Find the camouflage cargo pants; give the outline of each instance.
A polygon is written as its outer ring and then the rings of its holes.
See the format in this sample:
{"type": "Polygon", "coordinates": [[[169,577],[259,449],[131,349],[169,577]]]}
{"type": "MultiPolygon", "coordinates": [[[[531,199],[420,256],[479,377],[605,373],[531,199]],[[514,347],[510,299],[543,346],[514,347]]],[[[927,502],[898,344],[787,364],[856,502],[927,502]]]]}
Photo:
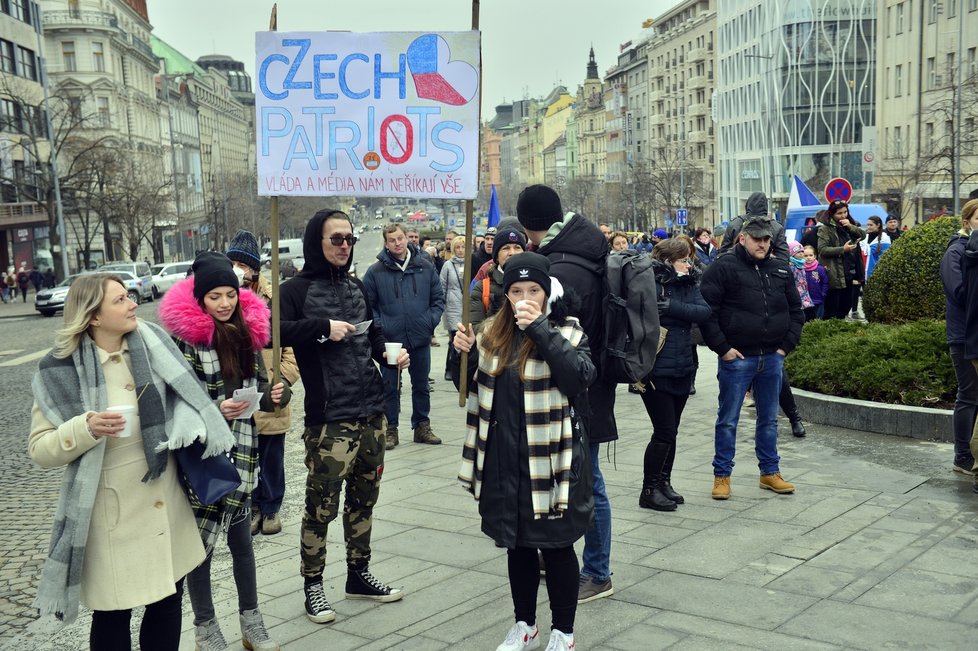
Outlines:
{"type": "Polygon", "coordinates": [[[337,517],[340,493],[345,480],[346,484],[343,514],[344,536],[347,549],[347,562],[351,565],[360,565],[369,562],[373,507],[377,501],[384,460],[386,420],[382,415],[366,419],[330,422],[321,427],[305,428],[303,435],[306,451],[306,465],[308,470],[305,505],[301,535],[301,575],[305,577],[321,576],[324,568],[328,525],[337,517]]]}

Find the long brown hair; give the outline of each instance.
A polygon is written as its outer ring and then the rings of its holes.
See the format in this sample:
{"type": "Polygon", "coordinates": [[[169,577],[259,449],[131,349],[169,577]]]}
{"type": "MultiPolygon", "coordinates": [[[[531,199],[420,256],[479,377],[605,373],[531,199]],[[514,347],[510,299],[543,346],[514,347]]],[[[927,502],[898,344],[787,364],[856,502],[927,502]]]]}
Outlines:
{"type": "Polygon", "coordinates": [[[492,354],[497,355],[499,359],[499,364],[492,375],[497,376],[505,369],[514,365],[518,366],[521,380],[525,380],[524,373],[525,365],[527,360],[536,349],[530,337],[525,336],[514,361],[512,351],[517,329],[512,303],[504,293],[504,300],[498,312],[489,319],[483,331],[483,347],[492,354]]]}
{"type": "MultiPolygon", "coordinates": [[[[231,378],[250,379],[256,375],[256,361],[249,328],[243,318],[239,290],[238,301],[228,321],[222,322],[212,317],[215,327],[213,346],[217,354],[223,378],[231,378]]],[[[200,303],[203,310],[207,311],[201,299],[200,303]]]]}

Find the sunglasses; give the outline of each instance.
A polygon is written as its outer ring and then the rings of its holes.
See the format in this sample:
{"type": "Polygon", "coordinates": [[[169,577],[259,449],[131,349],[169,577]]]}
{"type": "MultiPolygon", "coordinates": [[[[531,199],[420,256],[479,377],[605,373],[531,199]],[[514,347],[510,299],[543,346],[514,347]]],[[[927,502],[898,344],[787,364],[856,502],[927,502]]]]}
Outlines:
{"type": "Polygon", "coordinates": [[[351,247],[358,242],[358,238],[351,234],[343,236],[339,235],[333,235],[328,238],[328,241],[334,246],[340,247],[345,241],[351,247]]]}

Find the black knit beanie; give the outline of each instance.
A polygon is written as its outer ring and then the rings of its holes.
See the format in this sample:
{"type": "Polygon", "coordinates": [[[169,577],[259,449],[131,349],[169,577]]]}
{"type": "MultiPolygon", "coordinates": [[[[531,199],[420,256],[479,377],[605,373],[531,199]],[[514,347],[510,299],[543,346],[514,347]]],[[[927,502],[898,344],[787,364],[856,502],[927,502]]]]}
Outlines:
{"type": "Polygon", "coordinates": [[[506,245],[511,244],[518,244],[525,253],[527,246],[526,238],[519,228],[511,226],[501,228],[496,232],[493,245],[493,262],[498,265],[499,262],[498,257],[500,249],[506,245]]]}
{"type": "Polygon", "coordinates": [[[519,195],[517,203],[517,214],[519,221],[526,229],[536,231],[546,231],[555,223],[563,219],[563,212],[558,194],[551,188],[544,185],[539,184],[526,187],[519,195]]]}
{"type": "Polygon", "coordinates": [[[245,264],[252,269],[257,270],[261,268],[261,262],[258,244],[257,240],[251,232],[244,230],[239,230],[233,237],[229,245],[226,255],[230,260],[241,262],[245,264]]]}
{"type": "Polygon", "coordinates": [[[550,263],[546,257],[532,252],[524,252],[511,257],[506,261],[503,277],[503,288],[504,294],[514,282],[530,281],[538,283],[548,297],[551,292],[551,280],[549,275],[550,263]]]}
{"type": "Polygon", "coordinates": [[[196,299],[200,302],[206,294],[215,288],[225,286],[238,289],[240,282],[234,272],[231,260],[220,252],[203,252],[197,256],[193,263],[192,268],[194,283],[193,292],[196,299]]]}

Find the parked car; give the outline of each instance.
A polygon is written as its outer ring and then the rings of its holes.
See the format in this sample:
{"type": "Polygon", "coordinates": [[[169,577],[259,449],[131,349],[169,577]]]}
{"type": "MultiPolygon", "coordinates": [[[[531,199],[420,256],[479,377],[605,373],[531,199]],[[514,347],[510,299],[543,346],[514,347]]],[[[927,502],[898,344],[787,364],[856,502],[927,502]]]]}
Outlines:
{"type": "Polygon", "coordinates": [[[103,265],[99,268],[99,272],[109,272],[113,273],[124,272],[129,273],[135,281],[135,285],[131,289],[136,293],[130,292],[130,296],[135,302],[140,303],[144,300],[150,301],[154,300],[153,285],[153,275],[149,264],[145,262],[116,262],[103,265]]]}
{"type": "Polygon", "coordinates": [[[373,226],[372,230],[375,231],[379,231],[383,229],[383,226],[379,224],[377,224],[373,226]]]}
{"type": "Polygon", "coordinates": [[[163,294],[177,282],[186,277],[187,273],[192,265],[193,261],[183,261],[170,263],[153,265],[151,268],[152,276],[152,289],[154,297],[158,297],[163,294]]]}
{"type": "MultiPolygon", "coordinates": [[[[145,296],[145,289],[146,285],[143,278],[138,278],[128,271],[122,271],[116,270],[112,272],[119,275],[127,289],[128,297],[138,305],[142,303],[141,299],[145,296]]],[[[152,296],[151,290],[149,295],[152,296]]]]}
{"type": "Polygon", "coordinates": [[[71,284],[75,279],[88,274],[84,273],[69,275],[60,283],[53,288],[42,290],[35,295],[35,309],[42,315],[46,317],[52,317],[58,312],[63,310],[65,301],[71,284]]]}
{"type": "MultiPolygon", "coordinates": [[[[303,243],[301,239],[285,239],[279,241],[278,247],[279,263],[279,271],[280,277],[292,277],[287,275],[286,263],[296,257],[303,255],[303,243]]],[[[261,263],[266,269],[271,269],[271,242],[267,242],[261,249],[261,263]]]]}

